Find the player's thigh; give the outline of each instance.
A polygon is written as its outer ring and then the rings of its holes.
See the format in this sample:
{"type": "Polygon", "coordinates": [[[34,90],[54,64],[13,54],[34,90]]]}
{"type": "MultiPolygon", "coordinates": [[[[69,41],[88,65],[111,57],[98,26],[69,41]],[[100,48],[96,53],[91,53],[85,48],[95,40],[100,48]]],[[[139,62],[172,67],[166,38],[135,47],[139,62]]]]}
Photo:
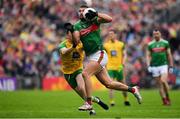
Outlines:
{"type": "Polygon", "coordinates": [[[88,62],[83,70],[83,73],[84,75],[88,74],[86,75],[91,76],[97,72],[99,72],[102,68],[100,64],[97,63],[99,62],[93,61],[92,60],[88,62]]]}
{"type": "Polygon", "coordinates": [[[78,70],[71,74],[64,74],[64,76],[69,85],[74,89],[78,86],[77,85],[76,76],[82,72],[82,69],[78,70]]]}
{"type": "Polygon", "coordinates": [[[91,75],[95,73],[100,72],[103,67],[104,69],[107,63],[108,59],[108,57],[106,51],[102,50],[104,51],[99,51],[101,50],[98,51],[94,53],[89,56],[88,57],[89,63],[86,65],[89,65],[85,67],[85,71],[89,73],[87,74],[91,74],[91,75]]]}
{"type": "Polygon", "coordinates": [[[106,86],[112,82],[112,80],[109,76],[107,71],[104,67],[100,72],[96,74],[97,79],[104,85],[106,86]]]}
{"type": "Polygon", "coordinates": [[[167,81],[168,77],[168,66],[166,65],[159,67],[160,72],[161,76],[161,80],[163,81],[167,81]]]}
{"type": "Polygon", "coordinates": [[[168,73],[164,73],[160,75],[162,76],[160,78],[162,82],[167,82],[168,80],[168,73]]]}
{"type": "Polygon", "coordinates": [[[77,88],[81,90],[85,90],[85,82],[82,76],[82,71],[77,74],[75,79],[77,84],[77,88]]]}

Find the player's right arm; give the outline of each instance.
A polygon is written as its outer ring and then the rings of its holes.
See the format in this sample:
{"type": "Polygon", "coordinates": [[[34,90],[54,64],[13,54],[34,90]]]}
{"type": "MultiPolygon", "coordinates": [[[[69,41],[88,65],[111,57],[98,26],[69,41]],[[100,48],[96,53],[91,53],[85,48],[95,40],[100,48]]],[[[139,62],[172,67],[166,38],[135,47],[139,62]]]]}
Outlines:
{"type": "Polygon", "coordinates": [[[76,46],[80,41],[80,31],[76,30],[73,32],[73,40],[76,46]]]}
{"type": "Polygon", "coordinates": [[[98,22],[101,23],[108,23],[112,21],[112,17],[106,14],[102,13],[98,13],[97,16],[98,14],[98,22]]]}
{"type": "Polygon", "coordinates": [[[150,66],[151,57],[151,53],[148,47],[146,50],[146,60],[147,66],[150,66]]]}

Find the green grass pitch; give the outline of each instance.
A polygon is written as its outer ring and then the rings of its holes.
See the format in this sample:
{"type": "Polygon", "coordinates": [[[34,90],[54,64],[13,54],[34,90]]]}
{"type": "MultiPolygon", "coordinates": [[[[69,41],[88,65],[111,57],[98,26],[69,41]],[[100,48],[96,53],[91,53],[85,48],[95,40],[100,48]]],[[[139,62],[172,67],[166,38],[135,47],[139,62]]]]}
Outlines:
{"type": "MultiPolygon", "coordinates": [[[[33,118],[78,118],[76,117],[83,118],[146,118],[144,117],[153,118],[155,117],[160,118],[180,118],[180,90],[175,91],[171,91],[170,96],[171,96],[172,104],[171,106],[163,106],[158,92],[157,90],[140,90],[143,98],[143,102],[141,105],[137,104],[136,100],[132,94],[129,94],[129,99],[131,103],[131,107],[125,107],[123,104],[123,99],[122,94],[116,91],[115,94],[115,99],[116,103],[115,107],[112,107],[107,111],[104,110],[96,104],[93,105],[96,111],[96,115],[90,116],[88,112],[82,112],[78,111],[78,107],[84,103],[79,96],[75,92],[71,91],[64,91],[46,92],[34,90],[35,91],[26,91],[4,92],[0,91],[0,117],[12,118],[16,117],[17,118],[26,118],[24,117],[33,118]]],[[[96,91],[92,94],[100,97],[107,103],[109,103],[108,96],[108,91],[96,91]]]]}

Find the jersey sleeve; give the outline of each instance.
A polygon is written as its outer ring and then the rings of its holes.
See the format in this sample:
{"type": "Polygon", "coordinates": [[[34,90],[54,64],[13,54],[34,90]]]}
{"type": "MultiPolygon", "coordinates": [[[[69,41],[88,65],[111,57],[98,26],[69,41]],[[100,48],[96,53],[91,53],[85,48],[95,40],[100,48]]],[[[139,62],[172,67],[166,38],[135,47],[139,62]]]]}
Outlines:
{"type": "Polygon", "coordinates": [[[104,42],[103,47],[105,50],[106,52],[107,50],[107,43],[105,43],[104,42]]]}
{"type": "Polygon", "coordinates": [[[151,51],[151,45],[149,43],[147,49],[149,51],[151,51]]]}
{"type": "Polygon", "coordinates": [[[58,47],[59,49],[59,50],[65,47],[66,47],[66,45],[65,41],[61,43],[60,43],[58,47]]]}
{"type": "Polygon", "coordinates": [[[77,23],[73,25],[74,32],[75,31],[80,31],[79,25],[77,23]]]}
{"type": "Polygon", "coordinates": [[[170,47],[168,40],[166,43],[166,48],[169,49],[170,47]]]}
{"type": "Polygon", "coordinates": [[[123,42],[122,50],[123,49],[124,51],[125,47],[125,43],[123,42]]]}
{"type": "Polygon", "coordinates": [[[98,20],[98,17],[95,17],[97,18],[93,21],[96,25],[100,25],[101,24],[98,20]]]}

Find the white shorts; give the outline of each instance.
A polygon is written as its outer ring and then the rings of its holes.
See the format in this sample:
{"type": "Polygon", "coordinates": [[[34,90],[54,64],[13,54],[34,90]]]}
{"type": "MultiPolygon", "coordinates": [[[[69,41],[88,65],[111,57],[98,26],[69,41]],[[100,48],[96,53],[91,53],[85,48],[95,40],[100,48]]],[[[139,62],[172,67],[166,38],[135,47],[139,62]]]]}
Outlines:
{"type": "Polygon", "coordinates": [[[151,72],[153,77],[158,77],[162,75],[163,74],[167,74],[168,72],[168,65],[164,65],[162,66],[158,66],[156,67],[152,66],[151,68],[151,72]]]}
{"type": "Polygon", "coordinates": [[[102,50],[104,51],[100,51],[100,50],[96,52],[87,57],[88,61],[89,60],[95,61],[98,62],[104,69],[108,61],[108,57],[106,51],[102,50]]]}

